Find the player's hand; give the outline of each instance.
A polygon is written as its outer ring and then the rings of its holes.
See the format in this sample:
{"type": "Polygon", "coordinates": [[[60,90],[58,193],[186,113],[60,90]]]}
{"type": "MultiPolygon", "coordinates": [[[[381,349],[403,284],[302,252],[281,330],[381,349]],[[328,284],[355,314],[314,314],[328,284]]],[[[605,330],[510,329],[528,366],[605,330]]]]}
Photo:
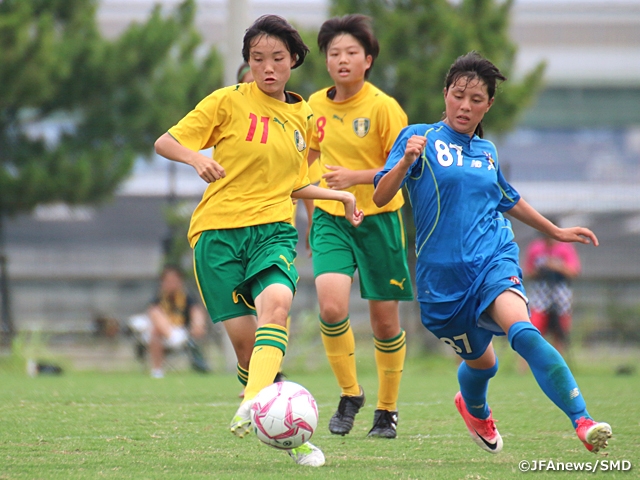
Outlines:
{"type": "Polygon", "coordinates": [[[410,166],[415,162],[415,161],[421,154],[425,148],[427,140],[425,136],[414,135],[410,137],[405,148],[405,153],[402,161],[410,166]]]}
{"type": "Polygon", "coordinates": [[[214,160],[199,153],[198,155],[192,164],[199,176],[208,183],[212,183],[225,177],[226,175],[225,169],[218,163],[214,160]]]}
{"type": "Polygon", "coordinates": [[[354,227],[358,227],[362,222],[364,218],[364,214],[362,210],[358,210],[356,204],[356,199],[354,195],[349,192],[344,192],[345,196],[343,202],[345,210],[345,217],[354,227]]]}
{"type": "Polygon", "coordinates": [[[353,180],[353,171],[345,167],[325,165],[325,167],[331,171],[322,175],[330,189],[337,190],[343,190],[352,186],[355,184],[353,180]]]}
{"type": "Polygon", "coordinates": [[[584,244],[588,244],[592,243],[595,247],[599,245],[597,237],[590,229],[583,227],[571,227],[569,228],[560,228],[555,238],[556,240],[564,242],[575,242],[584,244]]]}

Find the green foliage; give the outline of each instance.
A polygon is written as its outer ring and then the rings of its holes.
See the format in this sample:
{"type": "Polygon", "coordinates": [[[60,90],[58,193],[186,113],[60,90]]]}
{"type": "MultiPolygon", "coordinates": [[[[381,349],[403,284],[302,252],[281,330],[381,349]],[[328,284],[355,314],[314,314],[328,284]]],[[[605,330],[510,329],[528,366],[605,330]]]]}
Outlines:
{"type": "MultiPolygon", "coordinates": [[[[331,14],[363,13],[373,17],[375,31],[381,46],[381,53],[375,63],[370,79],[373,83],[398,100],[408,114],[410,123],[433,122],[440,120],[444,107],[443,94],[444,78],[454,59],[474,49],[495,63],[508,78],[513,73],[517,48],[508,36],[509,18],[513,0],[463,0],[459,2],[444,0],[333,0],[331,14]]],[[[486,129],[498,133],[506,131],[514,126],[518,115],[531,102],[541,85],[545,65],[540,64],[522,78],[504,83],[497,93],[498,99],[486,117],[484,123],[486,129]]],[[[301,68],[303,78],[295,77],[292,84],[304,92],[312,85],[317,89],[330,85],[322,55],[318,53],[316,45],[301,68]]],[[[309,36],[309,46],[315,46],[315,39],[309,36]]]]}
{"type": "Polygon", "coordinates": [[[324,55],[320,53],[317,44],[317,30],[299,30],[300,35],[311,51],[305,58],[303,65],[293,71],[290,80],[287,85],[287,89],[300,94],[307,100],[312,93],[333,84],[327,70],[324,55]]]}
{"type": "Polygon", "coordinates": [[[154,140],[203,97],[222,83],[221,61],[215,50],[201,51],[201,39],[194,26],[195,0],[186,0],[169,16],[156,7],[145,24],[132,24],[121,37],[112,41],[103,38],[95,23],[97,0],[7,0],[0,3],[0,170],[0,210],[11,214],[29,210],[39,203],[62,201],[73,204],[95,202],[108,198],[129,172],[136,156],[146,156],[151,152],[154,140]]]}

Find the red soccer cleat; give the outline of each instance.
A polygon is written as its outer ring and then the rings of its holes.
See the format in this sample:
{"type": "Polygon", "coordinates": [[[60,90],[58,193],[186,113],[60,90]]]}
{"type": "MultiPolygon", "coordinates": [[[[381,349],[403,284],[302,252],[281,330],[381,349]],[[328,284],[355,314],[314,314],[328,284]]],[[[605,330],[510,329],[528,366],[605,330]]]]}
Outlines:
{"type": "Polygon", "coordinates": [[[602,449],[606,448],[608,444],[608,440],[612,435],[612,431],[609,424],[602,422],[597,422],[590,418],[582,417],[576,421],[577,426],[576,431],[578,437],[590,452],[597,453],[602,449]]]}
{"type": "Polygon", "coordinates": [[[455,397],[455,405],[463,419],[474,442],[484,450],[490,453],[495,454],[499,453],[503,447],[503,441],[495,425],[491,412],[489,417],[483,420],[473,416],[468,411],[462,395],[459,391],[455,397]]]}

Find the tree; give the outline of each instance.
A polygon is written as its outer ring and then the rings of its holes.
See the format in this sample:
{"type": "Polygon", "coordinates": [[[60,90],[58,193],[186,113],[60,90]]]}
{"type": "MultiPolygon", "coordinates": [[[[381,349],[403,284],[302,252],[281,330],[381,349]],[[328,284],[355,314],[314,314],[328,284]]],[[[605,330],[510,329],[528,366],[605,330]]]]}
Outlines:
{"type": "MultiPolygon", "coordinates": [[[[2,240],[1,221],[4,216],[29,211],[38,204],[59,201],[71,204],[94,203],[106,200],[129,173],[136,157],[150,155],[155,139],[207,94],[222,84],[222,62],[216,50],[202,51],[201,39],[194,26],[195,0],[186,0],[170,15],[164,14],[158,5],[144,24],[133,24],[116,40],[106,40],[99,32],[96,20],[97,0],[2,0],[0,4],[0,148],[0,256],[4,261],[2,240]]],[[[1,294],[6,301],[6,290],[1,294]]]]}
{"type": "MultiPolygon", "coordinates": [[[[381,46],[381,52],[373,68],[370,81],[398,100],[408,114],[410,123],[431,123],[440,120],[444,108],[443,91],[445,75],[455,58],[474,49],[493,61],[507,77],[512,76],[517,49],[507,33],[513,0],[462,0],[455,2],[444,0],[332,0],[331,15],[343,15],[349,13],[362,13],[372,17],[375,31],[381,46]]],[[[518,117],[532,101],[541,87],[544,68],[542,62],[520,79],[511,79],[499,88],[498,100],[484,119],[485,130],[501,133],[514,127],[518,117]]],[[[301,75],[294,74],[292,84],[299,86],[304,93],[311,88],[318,89],[328,85],[325,75],[317,76],[319,71],[325,71],[323,56],[312,52],[301,68],[301,75]]]]}

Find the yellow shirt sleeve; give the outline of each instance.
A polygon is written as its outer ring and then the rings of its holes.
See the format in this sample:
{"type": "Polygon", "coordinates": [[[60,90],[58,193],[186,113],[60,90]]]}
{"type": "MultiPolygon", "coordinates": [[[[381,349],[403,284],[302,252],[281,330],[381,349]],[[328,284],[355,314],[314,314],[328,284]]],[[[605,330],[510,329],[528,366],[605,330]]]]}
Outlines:
{"type": "Polygon", "coordinates": [[[384,151],[384,158],[385,162],[393,146],[398,135],[403,128],[407,126],[408,122],[408,118],[406,114],[394,98],[388,97],[388,108],[381,108],[377,110],[378,123],[381,127],[381,145],[384,151]]]}
{"type": "Polygon", "coordinates": [[[217,134],[221,127],[224,128],[226,122],[229,117],[229,107],[223,96],[216,91],[205,98],[190,112],[169,130],[169,134],[177,140],[182,145],[194,151],[198,151],[215,146],[218,140],[217,134]]]}

